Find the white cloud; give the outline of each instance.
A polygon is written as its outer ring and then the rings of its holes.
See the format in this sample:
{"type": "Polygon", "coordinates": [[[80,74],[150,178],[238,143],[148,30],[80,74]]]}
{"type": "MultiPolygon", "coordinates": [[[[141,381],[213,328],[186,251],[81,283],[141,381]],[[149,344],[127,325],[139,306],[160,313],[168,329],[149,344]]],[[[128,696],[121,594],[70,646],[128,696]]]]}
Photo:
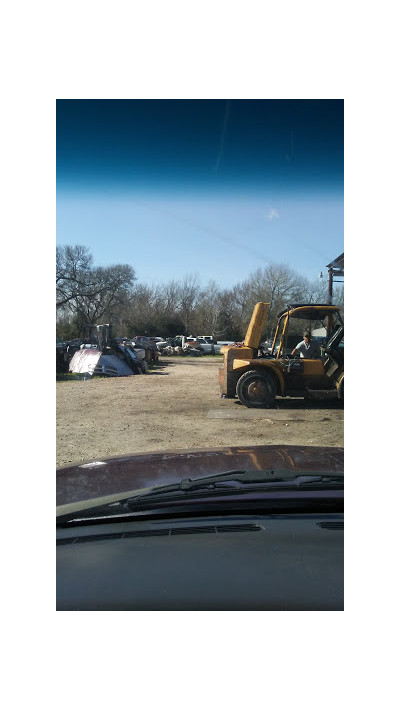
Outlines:
{"type": "Polygon", "coordinates": [[[271,208],[268,213],[267,217],[269,220],[278,219],[280,216],[277,210],[273,208],[271,208]]]}

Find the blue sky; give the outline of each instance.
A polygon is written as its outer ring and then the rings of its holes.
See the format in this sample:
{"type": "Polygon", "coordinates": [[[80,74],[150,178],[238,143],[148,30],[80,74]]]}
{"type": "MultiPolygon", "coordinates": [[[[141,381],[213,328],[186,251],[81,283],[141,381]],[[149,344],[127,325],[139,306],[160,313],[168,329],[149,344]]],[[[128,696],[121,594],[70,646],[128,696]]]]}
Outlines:
{"type": "Polygon", "coordinates": [[[130,263],[140,282],[159,283],[191,273],[198,273],[202,284],[213,278],[225,288],[247,277],[249,273],[272,262],[284,262],[310,279],[317,278],[328,262],[343,251],[343,102],[327,100],[284,101],[276,100],[62,100],[57,102],[57,244],[83,244],[91,249],[96,264],[130,263]]]}

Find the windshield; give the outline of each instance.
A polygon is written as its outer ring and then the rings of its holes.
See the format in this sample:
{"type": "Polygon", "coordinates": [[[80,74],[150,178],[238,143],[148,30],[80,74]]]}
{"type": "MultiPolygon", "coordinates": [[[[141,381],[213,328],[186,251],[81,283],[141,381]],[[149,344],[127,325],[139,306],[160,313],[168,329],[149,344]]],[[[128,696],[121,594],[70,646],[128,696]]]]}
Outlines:
{"type": "Polygon", "coordinates": [[[327,340],[337,327],[339,317],[304,319],[278,317],[291,304],[332,304],[343,308],[343,102],[339,100],[84,100],[57,100],[57,256],[56,271],[57,445],[58,487],[63,503],[87,499],[234,470],[249,471],[278,467],[295,471],[332,470],[334,454],[343,448],[343,410],[344,377],[343,336],[325,352],[327,340]],[[287,357],[302,341],[307,330],[318,345],[317,351],[302,345],[301,364],[278,366],[271,363],[282,340],[281,356],[287,357]],[[261,349],[244,342],[251,323],[261,349]],[[257,303],[268,307],[255,313],[257,303]]]}

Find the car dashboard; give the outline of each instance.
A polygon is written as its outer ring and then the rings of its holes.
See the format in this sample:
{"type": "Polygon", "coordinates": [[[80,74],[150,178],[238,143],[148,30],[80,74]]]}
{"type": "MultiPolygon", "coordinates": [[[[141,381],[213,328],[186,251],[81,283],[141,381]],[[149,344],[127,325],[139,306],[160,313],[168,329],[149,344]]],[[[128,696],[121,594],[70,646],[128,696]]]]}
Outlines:
{"type": "Polygon", "coordinates": [[[133,520],[82,525],[57,529],[57,610],[336,610],[343,610],[343,515],[334,513],[301,514],[277,514],[187,517],[156,520],[133,520]]]}

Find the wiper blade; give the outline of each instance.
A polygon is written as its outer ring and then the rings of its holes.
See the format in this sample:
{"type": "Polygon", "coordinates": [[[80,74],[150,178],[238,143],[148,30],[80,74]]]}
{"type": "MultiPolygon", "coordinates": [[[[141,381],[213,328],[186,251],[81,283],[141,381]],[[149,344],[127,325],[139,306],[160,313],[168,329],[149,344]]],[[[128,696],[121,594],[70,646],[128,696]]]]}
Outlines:
{"type": "Polygon", "coordinates": [[[130,492],[95,500],[61,506],[58,509],[57,522],[69,521],[75,517],[92,516],[98,512],[116,513],[122,510],[128,511],[132,505],[139,504],[142,500],[161,501],[168,499],[169,494],[183,496],[197,491],[207,497],[208,492],[212,492],[216,495],[231,492],[239,494],[255,488],[269,490],[311,488],[329,488],[334,489],[343,488],[344,474],[336,472],[302,472],[285,469],[249,470],[239,470],[234,470],[195,479],[184,479],[168,484],[162,484],[130,492]]]}
{"type": "MultiPolygon", "coordinates": [[[[331,472],[302,472],[280,469],[273,469],[269,470],[234,470],[195,479],[188,478],[172,484],[155,486],[148,490],[126,499],[124,503],[130,504],[143,499],[166,493],[183,492],[189,492],[202,489],[216,490],[219,484],[224,483],[224,488],[232,488],[225,486],[235,482],[246,484],[282,484],[286,482],[296,482],[297,487],[315,483],[328,484],[338,483],[343,484],[344,478],[343,473],[331,472]]],[[[234,484],[233,488],[238,489],[234,484]]]]}
{"type": "Polygon", "coordinates": [[[314,488],[322,489],[327,488],[334,489],[343,488],[344,477],[343,473],[319,471],[314,472],[279,469],[269,470],[233,470],[195,479],[186,478],[179,481],[164,485],[159,485],[127,493],[95,500],[69,505],[60,506],[57,518],[58,524],[77,517],[92,516],[99,512],[103,512],[107,515],[129,510],[131,505],[138,504],[143,500],[160,501],[167,499],[169,494],[174,495],[185,496],[197,491],[206,496],[210,491],[215,495],[232,492],[237,494],[256,489],[276,490],[289,489],[314,488]]]}

